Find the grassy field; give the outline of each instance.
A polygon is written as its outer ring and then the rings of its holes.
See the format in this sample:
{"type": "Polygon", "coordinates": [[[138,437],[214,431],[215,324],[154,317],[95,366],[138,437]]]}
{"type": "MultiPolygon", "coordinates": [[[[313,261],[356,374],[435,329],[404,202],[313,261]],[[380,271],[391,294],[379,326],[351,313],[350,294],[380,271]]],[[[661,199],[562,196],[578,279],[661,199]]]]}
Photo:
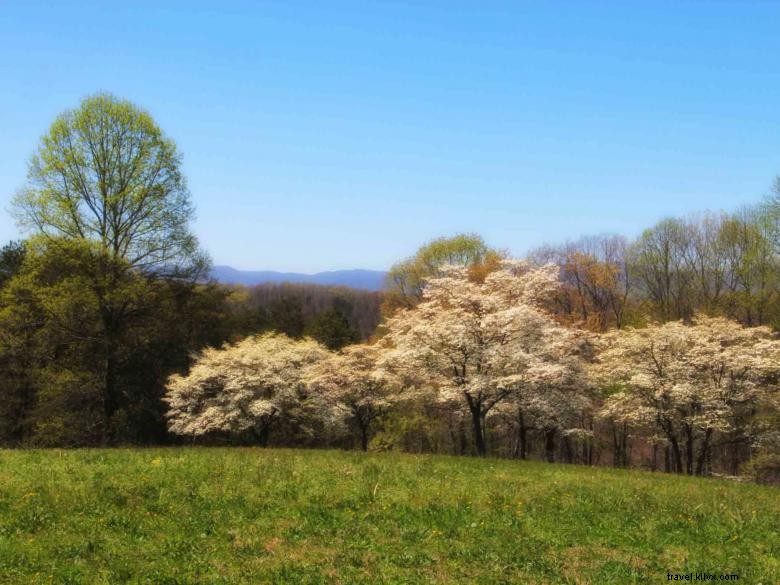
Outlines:
{"type": "Polygon", "coordinates": [[[0,582],[5,583],[487,583],[667,583],[667,572],[700,572],[738,574],[740,583],[780,583],[780,489],[638,472],[467,458],[288,450],[171,448],[160,449],[0,451],[0,582]]]}

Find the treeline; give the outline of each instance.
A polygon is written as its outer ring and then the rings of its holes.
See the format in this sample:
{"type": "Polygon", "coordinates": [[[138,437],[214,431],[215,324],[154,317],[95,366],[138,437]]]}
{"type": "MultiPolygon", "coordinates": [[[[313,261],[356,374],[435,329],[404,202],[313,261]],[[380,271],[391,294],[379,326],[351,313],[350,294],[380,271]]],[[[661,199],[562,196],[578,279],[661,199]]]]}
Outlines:
{"type": "Polygon", "coordinates": [[[666,219],[649,229],[633,242],[619,236],[597,236],[584,238],[558,246],[545,246],[532,252],[529,257],[538,263],[552,262],[561,267],[561,278],[567,287],[557,300],[556,311],[572,322],[599,331],[656,321],[685,320],[700,312],[732,318],[748,326],[767,325],[780,329],[780,282],[778,216],[780,205],[780,180],[775,186],[774,195],[761,204],[733,213],[705,214],[683,219],[666,219]]]}
{"type": "Polygon", "coordinates": [[[186,375],[171,378],[166,393],[171,432],[196,441],[289,445],[328,445],[526,458],[592,465],[637,466],[693,475],[746,471],[765,481],[777,481],[778,421],[780,417],[780,341],[768,326],[746,327],[731,319],[697,314],[688,320],[611,330],[597,334],[569,325],[548,309],[562,293],[558,267],[502,258],[495,263],[487,256],[464,265],[443,264],[429,276],[420,300],[397,310],[383,322],[381,337],[372,344],[355,344],[333,353],[311,339],[296,340],[284,335],[253,336],[219,350],[206,351],[186,375]]]}
{"type": "Polygon", "coordinates": [[[115,443],[160,443],[169,441],[162,398],[167,378],[173,373],[187,371],[194,352],[266,331],[277,331],[296,339],[308,335],[332,350],[369,338],[379,318],[380,294],[337,287],[290,284],[261,285],[250,288],[225,286],[193,279],[146,277],[129,271],[111,293],[122,300],[118,331],[112,342],[112,362],[107,361],[105,332],[100,305],[92,287],[101,264],[95,252],[61,240],[11,242],[0,250],[0,384],[0,445],[75,446],[115,443]],[[112,384],[117,388],[112,408],[105,407],[105,384],[109,366],[112,384]]]}
{"type": "Polygon", "coordinates": [[[205,280],[210,262],[189,229],[194,207],[180,168],[180,153],[144,110],[110,95],[96,95],[57,118],[30,161],[27,182],[14,199],[13,212],[30,237],[0,249],[0,445],[65,446],[157,443],[186,440],[384,449],[542,459],[597,465],[635,466],[689,473],[777,473],[780,446],[776,331],[780,328],[780,181],[766,200],[746,210],[661,221],[632,241],[620,236],[597,236],[537,249],[520,262],[469,233],[435,240],[391,268],[383,293],[294,284],[229,287],[205,280]]]}
{"type": "Polygon", "coordinates": [[[313,337],[333,350],[348,344],[366,340],[374,334],[379,323],[382,293],[359,290],[341,286],[330,286],[311,284],[285,283],[279,284],[269,283],[246,287],[232,287],[232,300],[236,308],[236,318],[246,327],[245,334],[270,330],[284,333],[294,338],[306,335],[313,337]]]}
{"type": "Polygon", "coordinates": [[[193,208],[180,167],[180,156],[174,143],[164,135],[147,113],[111,95],[96,95],[57,118],[30,161],[27,183],[13,200],[14,215],[31,236],[24,242],[12,242],[0,250],[0,445],[74,446],[131,443],[158,443],[170,440],[162,398],[169,375],[187,370],[195,353],[263,331],[277,330],[293,337],[312,336],[330,349],[367,338],[377,325],[379,294],[332,287],[281,285],[248,288],[223,286],[204,280],[209,263],[189,229],[193,208]]]}

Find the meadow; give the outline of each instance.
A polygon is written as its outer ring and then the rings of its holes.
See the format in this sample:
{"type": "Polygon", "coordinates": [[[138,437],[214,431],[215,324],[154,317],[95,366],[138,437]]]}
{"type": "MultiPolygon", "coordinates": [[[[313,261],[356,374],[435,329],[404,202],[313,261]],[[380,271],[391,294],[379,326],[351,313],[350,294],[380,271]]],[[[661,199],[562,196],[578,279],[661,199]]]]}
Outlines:
{"type": "Polygon", "coordinates": [[[667,573],[738,574],[740,583],[776,583],[780,581],[780,492],[774,487],[635,471],[460,457],[247,448],[183,448],[0,451],[0,583],[345,583],[668,583],[667,573]]]}

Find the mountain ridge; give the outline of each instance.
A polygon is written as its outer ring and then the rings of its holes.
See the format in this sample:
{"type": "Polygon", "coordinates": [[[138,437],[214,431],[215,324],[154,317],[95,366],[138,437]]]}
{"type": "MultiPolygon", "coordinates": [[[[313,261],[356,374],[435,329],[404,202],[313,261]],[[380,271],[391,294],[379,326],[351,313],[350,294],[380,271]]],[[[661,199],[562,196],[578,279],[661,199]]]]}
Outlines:
{"type": "Polygon", "coordinates": [[[386,275],[384,271],[360,269],[325,271],[311,274],[292,272],[240,270],[227,265],[217,265],[212,267],[211,276],[219,282],[226,284],[239,284],[247,286],[268,283],[304,283],[334,286],[342,286],[373,291],[381,290],[386,275]]]}

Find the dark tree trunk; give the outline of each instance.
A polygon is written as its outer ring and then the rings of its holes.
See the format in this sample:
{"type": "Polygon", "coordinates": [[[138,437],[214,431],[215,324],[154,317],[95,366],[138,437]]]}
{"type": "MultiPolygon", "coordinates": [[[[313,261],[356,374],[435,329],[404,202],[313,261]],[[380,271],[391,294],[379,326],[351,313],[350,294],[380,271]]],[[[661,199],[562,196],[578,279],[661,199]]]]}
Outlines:
{"type": "Polygon", "coordinates": [[[564,435],[562,439],[562,451],[563,459],[565,463],[572,463],[573,459],[573,452],[570,440],[568,436],[564,435]]]}
{"type": "Polygon", "coordinates": [[[467,453],[468,445],[468,441],[466,429],[467,425],[465,418],[462,416],[458,424],[458,434],[459,442],[458,446],[460,455],[463,455],[467,453]]]}
{"type": "Polygon", "coordinates": [[[555,429],[549,429],[544,431],[545,443],[545,457],[546,461],[551,462],[555,462],[555,429]]]}
{"type": "Polygon", "coordinates": [[[629,459],[628,450],[628,430],[626,422],[619,427],[613,423],[612,427],[613,439],[613,467],[627,467],[629,459]]]}
{"type": "Polygon", "coordinates": [[[110,442],[112,434],[111,422],[119,407],[119,403],[117,383],[117,369],[116,346],[113,332],[107,332],[105,363],[105,367],[103,385],[103,407],[104,411],[103,432],[103,439],[104,443],[110,442]]]}
{"type": "Polygon", "coordinates": [[[694,467],[694,441],[693,430],[689,425],[685,429],[685,434],[686,442],[685,446],[686,454],[686,473],[689,475],[693,475],[694,467]]]}
{"type": "Polygon", "coordinates": [[[458,436],[461,425],[458,420],[457,424],[453,424],[453,418],[451,413],[448,418],[448,429],[453,453],[457,455],[458,440],[458,436]]]}
{"type": "Polygon", "coordinates": [[[522,410],[518,413],[517,448],[517,455],[521,459],[525,460],[527,455],[527,434],[528,430],[525,424],[522,410]]]}
{"type": "Polygon", "coordinates": [[[613,467],[620,467],[622,462],[621,451],[621,445],[619,439],[616,425],[613,422],[612,427],[613,449],[613,467]]]}
{"type": "Polygon", "coordinates": [[[587,441],[586,446],[586,451],[587,459],[586,461],[587,465],[593,465],[593,453],[594,449],[593,440],[593,420],[594,419],[590,418],[589,423],[589,429],[591,432],[591,434],[587,441]]]}
{"type": "Polygon", "coordinates": [[[269,438],[270,427],[270,423],[266,423],[258,430],[256,434],[259,445],[263,447],[267,446],[269,438]]]}
{"type": "Polygon", "coordinates": [[[359,426],[360,434],[361,449],[365,452],[367,452],[369,439],[368,424],[361,422],[359,426]]]}
{"type": "Polygon", "coordinates": [[[707,460],[709,452],[709,447],[712,433],[712,429],[707,429],[703,440],[701,445],[697,460],[695,474],[700,476],[704,474],[705,464],[707,460]]]}
{"type": "Polygon", "coordinates": [[[677,440],[676,436],[669,437],[671,445],[672,456],[672,461],[675,473],[683,473],[683,469],[682,456],[678,440],[677,440]]]}
{"type": "Polygon", "coordinates": [[[486,456],[486,447],[484,438],[483,419],[481,403],[467,394],[467,398],[472,418],[472,427],[476,452],[477,456],[486,456]]]}

